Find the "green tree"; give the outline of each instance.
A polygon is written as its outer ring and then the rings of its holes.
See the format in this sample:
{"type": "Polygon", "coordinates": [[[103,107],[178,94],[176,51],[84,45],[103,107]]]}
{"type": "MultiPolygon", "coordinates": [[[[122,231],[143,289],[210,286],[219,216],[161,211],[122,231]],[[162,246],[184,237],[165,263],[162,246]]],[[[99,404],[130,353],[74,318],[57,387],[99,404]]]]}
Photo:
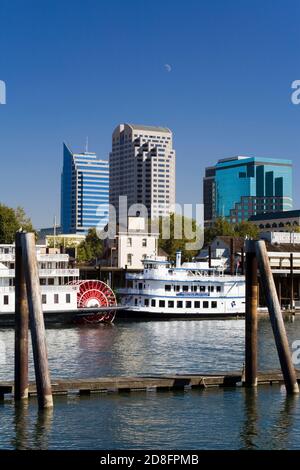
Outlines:
{"type": "Polygon", "coordinates": [[[201,236],[200,229],[197,225],[195,220],[186,218],[173,213],[169,217],[159,218],[159,247],[163,249],[166,252],[170,259],[175,260],[176,255],[176,251],[181,251],[183,260],[191,260],[199,251],[199,249],[193,250],[188,250],[185,244],[194,242],[201,236]],[[175,232],[174,234],[175,227],[182,233],[179,239],[175,232]],[[163,227],[169,227],[169,234],[165,239],[165,234],[168,234],[168,230],[163,227]],[[190,226],[190,230],[186,229],[190,226]],[[189,232],[191,235],[189,238],[189,232]]]}
{"type": "Polygon", "coordinates": [[[232,236],[230,237],[236,236],[234,229],[234,225],[232,224],[224,218],[221,217],[216,219],[212,225],[212,226],[205,228],[204,237],[205,241],[205,245],[211,243],[214,238],[218,236],[232,236]]]}
{"type": "Polygon", "coordinates": [[[31,221],[26,215],[24,209],[20,208],[14,209],[0,203],[0,243],[6,243],[10,244],[14,242],[15,237],[15,233],[21,228],[26,231],[34,231],[31,221]]]}
{"type": "Polygon", "coordinates": [[[103,251],[103,241],[98,237],[96,229],[93,228],[89,230],[85,240],[78,246],[77,253],[77,258],[79,262],[85,262],[93,260],[102,257],[103,251]]]}
{"type": "Polygon", "coordinates": [[[246,237],[254,239],[258,238],[259,232],[259,230],[257,226],[251,222],[247,221],[242,221],[234,226],[234,231],[236,235],[236,236],[244,238],[246,237]]]}
{"type": "Polygon", "coordinates": [[[35,230],[32,224],[31,220],[26,214],[23,208],[18,206],[15,210],[15,212],[16,218],[20,229],[22,227],[23,230],[27,232],[35,232],[35,230]]]}

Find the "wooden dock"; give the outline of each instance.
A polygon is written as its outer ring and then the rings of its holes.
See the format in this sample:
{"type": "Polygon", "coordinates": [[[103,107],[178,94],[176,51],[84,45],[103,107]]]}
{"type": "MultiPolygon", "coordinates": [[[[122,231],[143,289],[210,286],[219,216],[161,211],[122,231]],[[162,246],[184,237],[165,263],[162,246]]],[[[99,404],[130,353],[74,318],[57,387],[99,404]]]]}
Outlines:
{"type": "MultiPolygon", "coordinates": [[[[211,387],[234,387],[242,385],[242,374],[239,372],[229,372],[224,373],[181,375],[182,374],[157,376],[119,377],[88,378],[86,379],[69,379],[52,381],[52,391],[53,395],[66,395],[71,394],[86,395],[100,393],[147,391],[155,391],[159,392],[164,391],[198,389],[203,389],[211,387]]],[[[271,385],[285,383],[281,371],[258,373],[258,385],[264,384],[271,385]]],[[[5,398],[5,395],[10,395],[14,393],[14,385],[12,380],[7,382],[0,382],[0,398],[5,398]]],[[[34,382],[30,382],[29,387],[29,396],[36,396],[36,386],[34,382]]],[[[300,384],[300,371],[297,369],[297,380],[300,384]]]]}

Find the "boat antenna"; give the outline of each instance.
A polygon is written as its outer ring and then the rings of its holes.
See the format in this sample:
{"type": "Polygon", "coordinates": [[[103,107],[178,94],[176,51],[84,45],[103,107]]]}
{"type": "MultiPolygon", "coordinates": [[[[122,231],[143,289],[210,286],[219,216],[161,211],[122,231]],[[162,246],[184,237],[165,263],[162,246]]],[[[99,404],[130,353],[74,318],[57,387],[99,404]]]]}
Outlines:
{"type": "Polygon", "coordinates": [[[88,153],[88,150],[89,140],[87,135],[86,140],[85,152],[88,153]]]}

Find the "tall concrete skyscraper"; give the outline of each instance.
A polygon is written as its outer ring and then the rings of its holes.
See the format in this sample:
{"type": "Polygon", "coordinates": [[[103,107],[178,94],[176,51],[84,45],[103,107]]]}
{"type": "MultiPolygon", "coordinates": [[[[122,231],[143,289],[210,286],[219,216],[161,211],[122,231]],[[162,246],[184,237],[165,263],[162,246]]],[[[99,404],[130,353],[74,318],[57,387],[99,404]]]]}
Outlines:
{"type": "Polygon", "coordinates": [[[172,132],[167,128],[128,124],[121,124],[114,130],[112,138],[112,150],[110,154],[110,203],[115,207],[117,216],[119,216],[119,196],[127,196],[128,207],[134,204],[142,204],[146,206],[149,217],[166,216],[172,210],[171,206],[175,204],[175,152],[172,141],[172,132]]]}
{"type": "Polygon", "coordinates": [[[76,154],[72,153],[68,147],[64,144],[63,168],[61,182],[61,221],[62,233],[67,234],[71,233],[86,234],[89,228],[97,227],[101,229],[107,224],[108,220],[109,188],[109,165],[108,161],[98,159],[95,153],[87,152],[76,154]]]}
{"type": "Polygon", "coordinates": [[[224,217],[234,224],[247,219],[254,215],[273,212],[292,210],[293,205],[292,192],[292,162],[288,160],[241,156],[219,160],[215,166],[207,168],[203,182],[203,193],[205,222],[208,226],[216,217],[224,217]]]}

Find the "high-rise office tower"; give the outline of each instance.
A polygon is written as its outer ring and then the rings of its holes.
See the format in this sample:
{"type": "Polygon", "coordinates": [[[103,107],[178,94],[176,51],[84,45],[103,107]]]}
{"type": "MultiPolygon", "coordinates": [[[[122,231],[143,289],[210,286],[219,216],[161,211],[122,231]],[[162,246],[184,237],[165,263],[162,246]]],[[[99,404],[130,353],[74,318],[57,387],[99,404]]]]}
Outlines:
{"type": "Polygon", "coordinates": [[[168,128],[128,124],[121,124],[114,130],[112,138],[112,150],[110,154],[110,203],[115,207],[117,218],[119,214],[119,196],[127,196],[128,207],[134,204],[143,204],[147,209],[149,217],[165,216],[170,213],[175,202],[175,153],[172,142],[172,133],[168,128]]]}
{"type": "Polygon", "coordinates": [[[108,161],[98,159],[95,153],[87,152],[76,154],[72,153],[65,143],[63,151],[63,168],[61,182],[61,219],[62,233],[67,234],[69,233],[86,234],[89,228],[96,227],[100,229],[104,227],[108,221],[109,187],[109,165],[108,161]]]}
{"type": "Polygon", "coordinates": [[[230,222],[235,223],[248,219],[253,215],[272,212],[291,210],[293,206],[292,193],[292,162],[287,160],[240,156],[219,160],[214,167],[206,168],[206,172],[203,181],[203,193],[205,220],[206,225],[210,224],[214,218],[221,217],[227,218],[230,222]]]}
{"type": "Polygon", "coordinates": [[[204,218],[206,225],[210,225],[215,217],[215,167],[207,167],[205,170],[205,175],[203,179],[203,190],[204,212],[204,218]]]}

